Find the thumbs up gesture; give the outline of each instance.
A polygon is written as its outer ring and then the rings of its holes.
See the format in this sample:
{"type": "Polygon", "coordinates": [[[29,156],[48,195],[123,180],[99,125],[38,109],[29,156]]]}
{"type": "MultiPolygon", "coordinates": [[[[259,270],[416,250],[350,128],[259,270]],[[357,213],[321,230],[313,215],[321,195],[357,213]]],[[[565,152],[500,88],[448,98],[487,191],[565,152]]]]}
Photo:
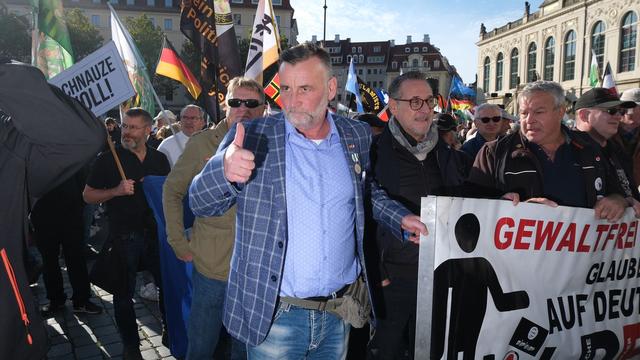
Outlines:
{"type": "Polygon", "coordinates": [[[253,153],[243,148],[243,145],[245,133],[244,127],[241,123],[237,123],[236,131],[233,143],[226,150],[224,157],[224,173],[225,177],[229,182],[242,183],[246,183],[249,179],[255,166],[255,157],[253,153]]]}

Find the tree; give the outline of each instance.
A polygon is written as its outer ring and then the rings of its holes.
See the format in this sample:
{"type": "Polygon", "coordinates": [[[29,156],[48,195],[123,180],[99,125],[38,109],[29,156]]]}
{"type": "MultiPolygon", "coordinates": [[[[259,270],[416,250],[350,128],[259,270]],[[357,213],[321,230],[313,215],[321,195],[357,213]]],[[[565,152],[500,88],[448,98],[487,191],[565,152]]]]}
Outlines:
{"type": "Polygon", "coordinates": [[[76,8],[77,9],[67,10],[65,12],[65,19],[69,33],[72,47],[75,55],[75,61],[77,62],[101,47],[104,40],[95,26],[90,23],[89,19],[85,16],[81,10],[76,8]]]}
{"type": "Polygon", "coordinates": [[[155,75],[155,70],[159,57],[162,46],[163,38],[163,33],[159,27],[155,26],[147,16],[143,15],[135,18],[126,18],[126,26],[134,41],[136,46],[140,52],[150,77],[151,77],[154,88],[159,89],[161,94],[167,94],[172,93],[178,86],[176,81],[163,76],[155,75]]]}
{"type": "Polygon", "coordinates": [[[24,16],[20,16],[13,14],[0,12],[0,58],[7,58],[29,63],[30,62],[31,52],[31,40],[29,32],[29,25],[30,21],[24,16]]]}

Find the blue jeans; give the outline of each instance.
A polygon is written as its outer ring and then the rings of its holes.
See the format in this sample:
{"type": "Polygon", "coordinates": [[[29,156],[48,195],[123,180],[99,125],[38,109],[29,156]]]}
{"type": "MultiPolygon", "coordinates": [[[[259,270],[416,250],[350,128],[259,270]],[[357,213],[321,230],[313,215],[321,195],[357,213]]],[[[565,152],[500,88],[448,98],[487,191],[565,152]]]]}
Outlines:
{"type": "MultiPolygon", "coordinates": [[[[208,278],[199,273],[194,266],[192,274],[192,284],[193,288],[191,308],[188,327],[188,342],[189,340],[186,360],[212,359],[218,342],[223,324],[222,318],[226,288],[226,282],[208,278]]],[[[231,359],[246,359],[245,345],[232,337],[231,342],[231,359]]]]}
{"type": "Polygon", "coordinates": [[[247,346],[248,360],[287,359],[345,359],[347,354],[350,325],[334,314],[325,311],[309,310],[281,302],[278,307],[271,328],[264,342],[255,347],[247,346]]]}

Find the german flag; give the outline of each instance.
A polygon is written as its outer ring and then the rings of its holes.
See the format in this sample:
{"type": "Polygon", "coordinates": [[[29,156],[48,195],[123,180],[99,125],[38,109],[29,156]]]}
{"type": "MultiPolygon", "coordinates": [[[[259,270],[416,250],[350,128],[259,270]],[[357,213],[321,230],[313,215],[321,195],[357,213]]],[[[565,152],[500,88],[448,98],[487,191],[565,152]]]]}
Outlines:
{"type": "Polygon", "coordinates": [[[280,86],[279,75],[277,72],[269,83],[264,89],[264,93],[281,109],[284,108],[280,98],[280,86]]]}
{"type": "Polygon", "coordinates": [[[473,104],[471,100],[465,99],[457,99],[451,98],[450,100],[452,109],[455,110],[470,110],[473,106],[473,104]]]}
{"type": "Polygon", "coordinates": [[[195,77],[185,64],[180,58],[178,54],[165,36],[163,43],[163,46],[156,69],[156,74],[171,78],[183,84],[194,99],[197,99],[202,90],[200,85],[195,77]]]}

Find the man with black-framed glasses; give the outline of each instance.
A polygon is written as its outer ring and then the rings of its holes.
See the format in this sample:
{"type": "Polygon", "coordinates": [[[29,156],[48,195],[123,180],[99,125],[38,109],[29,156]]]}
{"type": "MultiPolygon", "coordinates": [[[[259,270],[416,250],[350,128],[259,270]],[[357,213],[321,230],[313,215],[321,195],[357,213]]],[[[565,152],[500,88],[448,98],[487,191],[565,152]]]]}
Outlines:
{"type": "MultiPolygon", "coordinates": [[[[371,152],[372,164],[375,179],[391,198],[398,201],[414,214],[419,214],[421,197],[429,195],[452,196],[461,195],[460,191],[471,163],[463,152],[453,149],[439,136],[437,124],[433,120],[437,100],[424,74],[413,70],[395,78],[389,86],[389,108],[393,115],[382,133],[374,141],[371,152]]],[[[419,245],[399,238],[380,225],[376,231],[377,254],[381,254],[379,267],[380,279],[369,278],[379,284],[374,289],[381,292],[382,301],[374,302],[377,321],[374,337],[369,345],[369,357],[375,359],[399,359],[407,350],[413,359],[416,318],[417,285],[419,245]]]]}
{"type": "Polygon", "coordinates": [[[627,101],[620,101],[618,97],[604,88],[593,88],[582,95],[576,102],[576,128],[588,134],[599,147],[617,177],[620,186],[629,205],[634,208],[636,215],[640,217],[640,196],[635,182],[632,177],[631,160],[615,142],[611,140],[617,133],[622,117],[626,114],[627,110],[636,106],[635,102],[627,101]]]}
{"type": "Polygon", "coordinates": [[[495,140],[503,129],[503,119],[501,110],[497,105],[486,103],[480,105],[475,109],[474,122],[477,131],[474,137],[466,141],[462,146],[461,150],[468,154],[473,159],[474,159],[482,146],[487,142],[495,140]]]}

